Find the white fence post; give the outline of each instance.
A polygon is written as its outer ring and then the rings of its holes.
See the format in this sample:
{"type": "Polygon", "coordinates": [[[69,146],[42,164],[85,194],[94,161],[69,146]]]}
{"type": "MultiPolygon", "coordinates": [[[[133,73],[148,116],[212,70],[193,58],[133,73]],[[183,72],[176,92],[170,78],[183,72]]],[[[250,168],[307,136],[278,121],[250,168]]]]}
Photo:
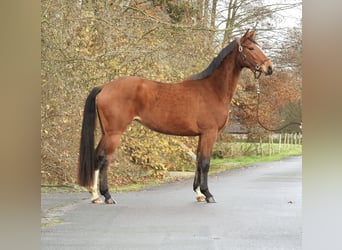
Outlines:
{"type": "Polygon", "coordinates": [[[281,151],[282,145],[281,146],[282,142],[282,134],[281,133],[277,135],[279,135],[278,145],[279,143],[278,149],[278,153],[282,152],[281,151]]]}

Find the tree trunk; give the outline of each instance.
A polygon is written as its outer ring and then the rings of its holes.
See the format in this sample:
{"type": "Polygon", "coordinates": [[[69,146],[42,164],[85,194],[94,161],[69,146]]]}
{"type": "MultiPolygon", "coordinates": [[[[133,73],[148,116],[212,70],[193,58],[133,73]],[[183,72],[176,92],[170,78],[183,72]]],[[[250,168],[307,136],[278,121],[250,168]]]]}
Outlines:
{"type": "Polygon", "coordinates": [[[211,28],[210,35],[210,39],[209,39],[211,44],[214,44],[215,40],[215,35],[216,23],[215,25],[216,17],[217,1],[218,0],[213,0],[212,5],[210,20],[210,30],[211,28]]]}

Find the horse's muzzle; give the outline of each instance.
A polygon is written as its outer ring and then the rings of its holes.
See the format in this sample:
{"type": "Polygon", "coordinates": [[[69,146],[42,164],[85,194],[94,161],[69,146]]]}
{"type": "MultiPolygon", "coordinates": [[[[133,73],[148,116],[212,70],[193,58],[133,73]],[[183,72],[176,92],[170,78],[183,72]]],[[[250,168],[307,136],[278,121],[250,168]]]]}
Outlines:
{"type": "Polygon", "coordinates": [[[267,75],[271,75],[273,72],[273,67],[270,65],[269,65],[266,70],[265,74],[267,75]]]}

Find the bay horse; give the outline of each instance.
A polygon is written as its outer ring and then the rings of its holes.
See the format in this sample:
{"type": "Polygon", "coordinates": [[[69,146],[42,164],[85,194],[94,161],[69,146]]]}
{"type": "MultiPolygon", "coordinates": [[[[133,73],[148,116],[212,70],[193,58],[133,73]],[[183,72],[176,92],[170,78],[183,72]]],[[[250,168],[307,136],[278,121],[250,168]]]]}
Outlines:
{"type": "Polygon", "coordinates": [[[84,109],[80,145],[78,176],[78,183],[82,186],[87,187],[92,196],[91,201],[95,203],[103,203],[97,191],[97,186],[99,181],[100,191],[107,204],[116,204],[109,192],[107,181],[107,168],[113,154],[119,143],[121,136],[134,119],[152,130],[169,135],[190,136],[199,136],[197,151],[196,170],[192,189],[197,193],[197,201],[202,202],[214,203],[215,199],[208,189],[208,175],[212,150],[218,133],[225,125],[228,119],[228,114],[230,103],[235,92],[239,77],[243,68],[250,68],[257,79],[261,73],[272,75],[272,63],[255,40],[255,31],[247,31],[243,36],[234,40],[219,53],[205,70],[179,83],[162,83],[137,77],[124,77],[92,89],[86,100],[84,109]],[[99,119],[102,135],[96,149],[94,136],[95,126],[97,117],[99,119]]]}

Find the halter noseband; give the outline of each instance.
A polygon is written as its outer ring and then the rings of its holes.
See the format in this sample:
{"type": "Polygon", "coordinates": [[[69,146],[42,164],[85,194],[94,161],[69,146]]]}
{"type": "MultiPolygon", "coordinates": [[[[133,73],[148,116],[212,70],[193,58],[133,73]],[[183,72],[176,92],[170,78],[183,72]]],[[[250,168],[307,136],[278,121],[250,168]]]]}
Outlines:
{"type": "Polygon", "coordinates": [[[261,64],[261,65],[258,64],[253,62],[251,59],[249,59],[243,51],[243,46],[241,45],[240,38],[237,38],[236,40],[238,44],[238,50],[240,54],[243,61],[247,60],[250,64],[254,66],[254,69],[251,71],[254,73],[255,79],[259,79],[261,75],[262,71],[260,70],[261,66],[262,65],[266,62],[270,60],[268,58],[264,60],[261,64]],[[259,74],[256,73],[258,72],[259,74]]]}

